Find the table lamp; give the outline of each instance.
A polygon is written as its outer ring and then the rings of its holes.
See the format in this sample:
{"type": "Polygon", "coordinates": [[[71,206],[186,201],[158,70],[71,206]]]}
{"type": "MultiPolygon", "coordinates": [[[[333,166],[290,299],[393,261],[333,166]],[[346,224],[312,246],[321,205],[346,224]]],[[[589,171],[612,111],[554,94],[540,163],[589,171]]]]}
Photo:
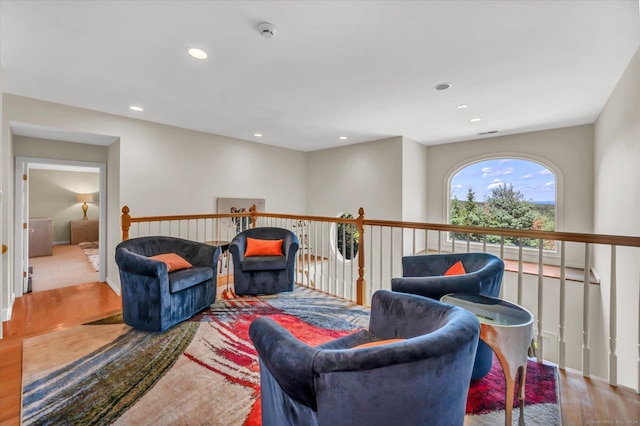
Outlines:
{"type": "Polygon", "coordinates": [[[81,202],[83,203],[82,208],[82,210],[84,214],[83,220],[88,220],[87,213],[88,207],[87,202],[93,202],[94,200],[93,198],[93,194],[77,194],[76,196],[76,200],[77,202],[81,202]]]}

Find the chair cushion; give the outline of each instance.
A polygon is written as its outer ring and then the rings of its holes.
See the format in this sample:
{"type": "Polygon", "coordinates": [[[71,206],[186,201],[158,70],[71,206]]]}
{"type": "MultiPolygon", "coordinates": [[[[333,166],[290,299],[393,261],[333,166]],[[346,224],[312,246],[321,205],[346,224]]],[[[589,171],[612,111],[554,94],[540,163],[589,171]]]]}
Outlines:
{"type": "Polygon", "coordinates": [[[461,275],[466,274],[466,272],[464,267],[461,261],[458,261],[447,270],[444,274],[444,276],[461,275]]]}
{"type": "Polygon", "coordinates": [[[273,240],[268,240],[256,239],[247,237],[246,242],[246,249],[244,254],[246,257],[255,256],[281,256],[284,254],[282,250],[283,239],[273,240]]]}
{"type": "Polygon", "coordinates": [[[243,271],[255,271],[278,270],[282,270],[286,269],[287,263],[285,256],[253,256],[249,257],[245,257],[241,264],[243,271]]]}
{"type": "Polygon", "coordinates": [[[191,267],[193,268],[179,270],[168,274],[169,284],[169,290],[172,294],[201,283],[213,278],[213,268],[207,267],[191,267]]]}
{"type": "Polygon", "coordinates": [[[151,255],[150,259],[158,260],[164,262],[167,266],[167,271],[170,272],[188,268],[191,268],[193,265],[187,261],[187,260],[175,253],[166,253],[158,255],[152,256],[151,255]]]}

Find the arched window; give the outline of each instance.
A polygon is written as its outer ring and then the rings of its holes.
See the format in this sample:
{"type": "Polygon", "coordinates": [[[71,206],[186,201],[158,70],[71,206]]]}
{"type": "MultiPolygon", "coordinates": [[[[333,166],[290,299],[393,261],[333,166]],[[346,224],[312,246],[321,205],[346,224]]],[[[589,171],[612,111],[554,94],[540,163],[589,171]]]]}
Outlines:
{"type": "MultiPolygon", "coordinates": [[[[450,179],[449,192],[449,223],[454,225],[556,231],[556,176],[548,167],[535,161],[512,158],[498,158],[471,163],[459,169],[450,179]]],[[[523,247],[538,247],[538,239],[523,239],[522,243],[523,247]]],[[[517,237],[505,237],[505,245],[519,246],[519,242],[517,237]]],[[[487,236],[487,243],[500,243],[500,236],[487,236]]],[[[544,241],[545,249],[554,249],[554,241],[544,241]]],[[[470,235],[471,241],[482,241],[483,235],[470,235]]],[[[455,233],[456,240],[466,240],[468,235],[455,233]]]]}

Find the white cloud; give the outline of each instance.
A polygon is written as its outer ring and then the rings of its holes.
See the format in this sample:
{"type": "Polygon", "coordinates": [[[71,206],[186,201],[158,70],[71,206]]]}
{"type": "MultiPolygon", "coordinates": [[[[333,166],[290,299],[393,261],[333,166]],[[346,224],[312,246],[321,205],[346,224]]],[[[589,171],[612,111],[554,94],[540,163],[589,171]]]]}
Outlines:
{"type": "Polygon", "coordinates": [[[537,174],[540,175],[549,175],[553,173],[549,170],[545,168],[545,169],[540,170],[537,174]]]}
{"type": "Polygon", "coordinates": [[[551,182],[547,182],[542,186],[545,187],[551,187],[555,186],[555,182],[553,181],[549,181],[551,182]]]}
{"type": "Polygon", "coordinates": [[[503,168],[487,167],[483,167],[481,170],[483,174],[483,178],[491,177],[496,176],[509,175],[513,174],[515,168],[511,167],[503,168]]]}
{"type": "Polygon", "coordinates": [[[533,179],[534,177],[534,175],[530,174],[529,174],[522,176],[521,180],[522,179],[524,180],[533,179]]]}
{"type": "Polygon", "coordinates": [[[463,187],[463,186],[462,184],[459,184],[452,186],[457,189],[459,189],[463,187]]]}

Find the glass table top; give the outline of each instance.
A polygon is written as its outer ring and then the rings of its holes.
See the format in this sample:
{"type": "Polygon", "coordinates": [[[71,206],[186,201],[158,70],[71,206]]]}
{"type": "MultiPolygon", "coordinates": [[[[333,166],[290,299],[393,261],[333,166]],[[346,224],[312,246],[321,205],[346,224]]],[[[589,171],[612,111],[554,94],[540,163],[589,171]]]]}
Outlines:
{"type": "Polygon", "coordinates": [[[527,310],[520,306],[502,299],[473,294],[459,293],[454,293],[443,296],[439,301],[467,309],[476,315],[480,323],[502,326],[521,326],[533,322],[533,315],[527,310]]]}

